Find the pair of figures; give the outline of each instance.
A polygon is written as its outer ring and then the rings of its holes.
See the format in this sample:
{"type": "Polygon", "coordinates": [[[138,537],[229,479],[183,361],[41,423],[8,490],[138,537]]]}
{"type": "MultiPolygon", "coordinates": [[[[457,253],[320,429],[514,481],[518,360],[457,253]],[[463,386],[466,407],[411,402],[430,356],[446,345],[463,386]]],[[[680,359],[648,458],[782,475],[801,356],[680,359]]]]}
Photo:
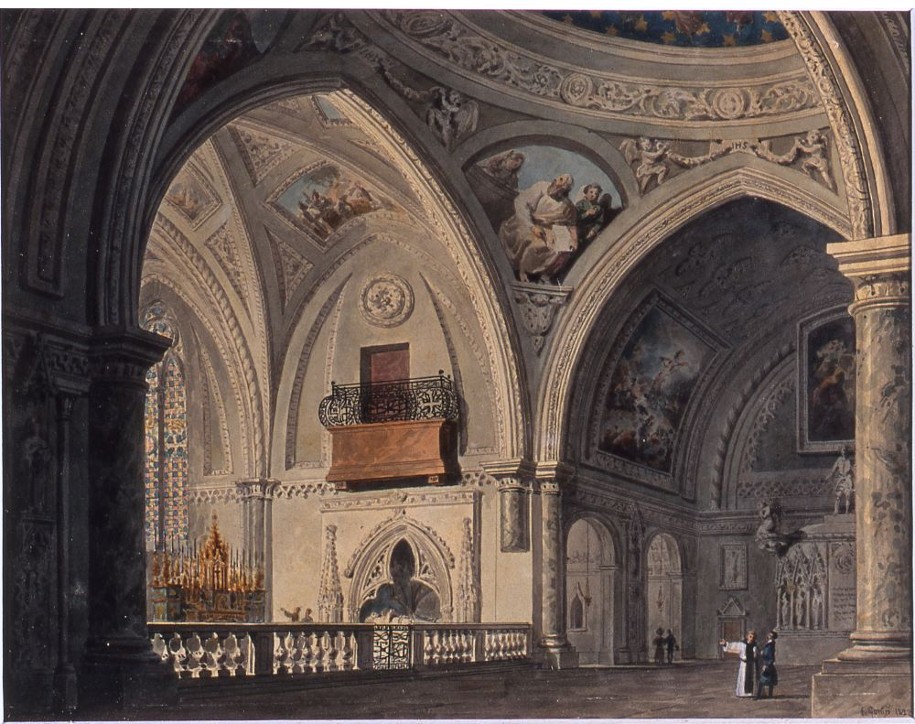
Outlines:
{"type": "Polygon", "coordinates": [[[676,639],[671,629],[667,629],[666,634],[662,628],[657,628],[652,642],[654,646],[654,658],[655,664],[663,664],[665,660],[665,651],[666,653],[666,664],[672,664],[675,650],[679,650],[676,639]]]}
{"type": "Polygon", "coordinates": [[[735,694],[739,697],[750,697],[757,699],[761,697],[764,689],[768,689],[768,697],[772,698],[774,689],[778,682],[778,676],[775,664],[775,642],[778,636],[777,632],[771,631],[764,646],[760,647],[756,640],[756,631],[750,630],[744,640],[735,642],[720,641],[724,653],[737,653],[740,661],[738,671],[735,694]]]}

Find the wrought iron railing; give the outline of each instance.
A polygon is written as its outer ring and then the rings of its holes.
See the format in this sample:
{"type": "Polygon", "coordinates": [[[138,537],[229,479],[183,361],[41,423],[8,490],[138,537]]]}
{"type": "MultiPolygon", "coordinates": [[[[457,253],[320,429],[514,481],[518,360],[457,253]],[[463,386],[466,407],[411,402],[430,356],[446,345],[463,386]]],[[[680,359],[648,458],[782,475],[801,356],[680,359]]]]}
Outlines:
{"type": "Polygon", "coordinates": [[[230,677],[275,676],[290,674],[322,674],[401,669],[429,669],[447,665],[495,662],[530,661],[532,657],[531,626],[523,623],[485,624],[413,624],[273,623],[269,624],[183,623],[149,623],[152,650],[182,679],[204,679],[230,677]]]}
{"type": "Polygon", "coordinates": [[[319,419],[325,427],[347,426],[368,423],[438,419],[456,420],[459,413],[458,399],[452,379],[440,371],[438,376],[415,378],[380,383],[341,385],[331,382],[332,392],[320,402],[319,419]]]}

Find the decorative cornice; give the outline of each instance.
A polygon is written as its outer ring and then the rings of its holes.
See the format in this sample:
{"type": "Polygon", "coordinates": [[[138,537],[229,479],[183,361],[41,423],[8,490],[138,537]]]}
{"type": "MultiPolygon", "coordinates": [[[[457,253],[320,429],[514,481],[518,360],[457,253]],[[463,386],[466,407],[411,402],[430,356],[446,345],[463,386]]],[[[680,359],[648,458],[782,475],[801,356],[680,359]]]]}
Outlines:
{"type": "Polygon", "coordinates": [[[588,115],[618,120],[633,119],[662,122],[668,125],[749,121],[814,113],[820,110],[816,89],[802,73],[749,87],[747,79],[717,82],[714,89],[687,82],[655,83],[638,82],[629,77],[612,73],[582,72],[580,68],[561,62],[552,62],[504,42],[470,25],[449,12],[386,10],[377,16],[403,38],[406,44],[433,62],[442,63],[466,77],[500,92],[530,98],[566,109],[570,107],[588,115]]]}
{"type": "Polygon", "coordinates": [[[349,494],[324,501],[321,507],[321,513],[331,513],[356,510],[392,510],[399,511],[409,508],[426,508],[443,506],[466,505],[473,505],[479,496],[477,491],[466,489],[456,490],[431,490],[413,493],[402,490],[398,490],[385,493],[349,494]]]}
{"type": "Polygon", "coordinates": [[[890,236],[863,239],[827,244],[827,252],[839,262],[839,272],[851,279],[887,274],[908,274],[911,268],[911,238],[909,232],[890,236]]]}
{"type": "Polygon", "coordinates": [[[188,490],[188,503],[193,504],[234,503],[240,502],[239,491],[233,484],[232,486],[193,487],[188,490]]]}
{"type": "Polygon", "coordinates": [[[243,479],[236,482],[236,487],[240,498],[244,500],[272,500],[275,496],[276,491],[279,485],[279,481],[274,479],[262,478],[251,478],[249,479],[243,479]]]}
{"type": "Polygon", "coordinates": [[[159,335],[137,328],[117,327],[100,327],[94,333],[89,355],[90,365],[90,373],[94,383],[110,382],[127,383],[139,386],[146,390],[146,373],[152,365],[159,361],[164,353],[171,346],[171,341],[159,335]]]}

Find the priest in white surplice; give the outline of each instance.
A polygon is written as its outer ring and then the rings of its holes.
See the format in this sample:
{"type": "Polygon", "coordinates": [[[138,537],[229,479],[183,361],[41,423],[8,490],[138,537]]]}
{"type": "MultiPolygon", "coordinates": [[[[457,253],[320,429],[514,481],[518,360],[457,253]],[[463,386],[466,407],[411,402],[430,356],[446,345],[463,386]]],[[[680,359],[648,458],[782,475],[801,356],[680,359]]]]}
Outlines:
{"type": "Polygon", "coordinates": [[[736,697],[753,697],[755,692],[756,674],[756,663],[758,655],[758,648],[755,631],[751,630],[746,635],[745,640],[733,642],[719,641],[725,653],[738,654],[740,660],[736,685],[736,697]]]}

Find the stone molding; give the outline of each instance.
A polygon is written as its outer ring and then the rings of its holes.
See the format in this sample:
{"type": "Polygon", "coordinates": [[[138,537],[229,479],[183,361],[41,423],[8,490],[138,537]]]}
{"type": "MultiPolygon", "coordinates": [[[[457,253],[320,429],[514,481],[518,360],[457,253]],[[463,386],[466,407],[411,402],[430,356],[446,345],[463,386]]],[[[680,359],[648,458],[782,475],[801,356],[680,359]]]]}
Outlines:
{"type": "Polygon", "coordinates": [[[541,57],[495,37],[448,12],[388,10],[373,14],[411,49],[436,64],[444,64],[466,78],[503,94],[507,92],[567,110],[571,107],[583,114],[615,120],[635,119],[658,122],[670,126],[701,123],[718,124],[739,120],[784,118],[820,112],[820,100],[812,83],[802,72],[794,71],[790,76],[750,86],[748,79],[717,82],[714,88],[687,82],[674,83],[633,81],[631,77],[596,71],[585,73],[566,63],[541,57]]]}
{"type": "Polygon", "coordinates": [[[479,492],[467,489],[447,490],[432,490],[412,493],[402,489],[383,493],[349,493],[344,496],[336,496],[323,502],[320,512],[325,513],[358,510],[392,510],[399,511],[411,508],[425,508],[441,506],[474,505],[480,496],[479,492]]]}
{"type": "Polygon", "coordinates": [[[165,351],[170,347],[171,341],[159,335],[137,328],[118,326],[97,328],[93,335],[89,356],[90,374],[94,383],[126,383],[146,390],[146,375],[150,367],[160,360],[165,351]]]}
{"type": "Polygon", "coordinates": [[[244,501],[251,500],[272,500],[276,497],[275,493],[279,485],[279,481],[275,479],[263,478],[250,478],[236,481],[236,486],[239,498],[244,501]]]}
{"type": "MultiPolygon", "coordinates": [[[[569,503],[581,509],[610,514],[618,518],[629,518],[631,511],[632,495],[623,489],[610,490],[604,481],[583,477],[580,473],[575,490],[571,492],[567,499],[569,503]]],[[[644,522],[665,531],[694,535],[697,531],[695,522],[696,514],[689,509],[666,506],[655,501],[641,499],[639,503],[640,514],[644,522]]]]}

